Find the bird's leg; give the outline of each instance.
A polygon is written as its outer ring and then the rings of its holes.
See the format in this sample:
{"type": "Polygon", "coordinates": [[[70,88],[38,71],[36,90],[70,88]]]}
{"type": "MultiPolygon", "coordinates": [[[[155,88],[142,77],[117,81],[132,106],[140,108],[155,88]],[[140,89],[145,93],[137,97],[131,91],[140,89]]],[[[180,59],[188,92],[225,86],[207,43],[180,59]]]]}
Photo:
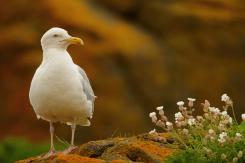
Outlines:
{"type": "Polygon", "coordinates": [[[51,144],[49,153],[55,153],[54,142],[54,132],[55,130],[52,122],[50,120],[50,132],[51,140],[51,144]]]}
{"type": "Polygon", "coordinates": [[[71,127],[72,134],[71,137],[71,143],[69,147],[64,151],[62,152],[65,154],[67,154],[71,152],[75,149],[77,148],[74,144],[74,139],[76,127],[76,124],[72,124],[71,127]]]}
{"type": "Polygon", "coordinates": [[[54,146],[54,129],[53,122],[50,121],[50,137],[51,139],[50,148],[49,152],[44,155],[45,158],[53,155],[56,153],[54,146]]]}
{"type": "Polygon", "coordinates": [[[74,146],[74,138],[76,127],[75,123],[74,125],[73,123],[71,126],[72,133],[71,138],[71,146],[74,146]]]}

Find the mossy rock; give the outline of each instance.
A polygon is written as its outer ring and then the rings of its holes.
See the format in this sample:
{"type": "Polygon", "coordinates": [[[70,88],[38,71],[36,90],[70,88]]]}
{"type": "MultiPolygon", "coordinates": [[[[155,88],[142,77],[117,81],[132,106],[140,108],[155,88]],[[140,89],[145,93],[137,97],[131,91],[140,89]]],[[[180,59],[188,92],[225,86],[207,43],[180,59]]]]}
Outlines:
{"type": "Polygon", "coordinates": [[[56,155],[51,156],[47,158],[43,158],[42,155],[35,157],[29,158],[25,160],[17,161],[17,163],[46,163],[53,162],[57,163],[80,162],[92,162],[90,163],[99,162],[112,162],[116,163],[125,162],[164,162],[165,158],[173,153],[174,149],[169,147],[169,144],[174,142],[171,138],[169,138],[167,134],[141,134],[141,135],[125,138],[127,137],[118,137],[106,139],[107,140],[92,141],[81,145],[76,149],[66,155],[59,153],[56,155]]]}

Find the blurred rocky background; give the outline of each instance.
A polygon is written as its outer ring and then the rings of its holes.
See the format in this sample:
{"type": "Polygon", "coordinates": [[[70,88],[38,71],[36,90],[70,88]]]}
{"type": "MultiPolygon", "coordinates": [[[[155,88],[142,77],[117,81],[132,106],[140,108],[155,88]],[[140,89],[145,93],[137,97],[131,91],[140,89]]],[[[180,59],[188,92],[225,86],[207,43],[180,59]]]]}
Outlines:
{"type": "MultiPolygon", "coordinates": [[[[44,141],[49,139],[48,122],[37,120],[29,102],[28,92],[32,77],[42,58],[42,53],[40,45],[40,38],[45,31],[55,26],[67,29],[71,35],[81,37],[85,43],[84,47],[73,46],[69,48],[75,62],[85,69],[91,81],[95,93],[98,97],[95,106],[95,112],[91,127],[79,127],[76,136],[77,144],[91,140],[102,139],[115,135],[133,135],[149,131],[153,127],[148,116],[149,112],[153,111],[156,106],[164,105],[166,114],[173,118],[173,114],[177,110],[176,101],[192,97],[197,98],[199,103],[206,99],[210,99],[211,103],[216,104],[221,107],[220,95],[225,92],[233,98],[238,118],[245,109],[245,26],[245,1],[241,0],[126,0],[44,0],[40,1],[24,0],[0,0],[0,7],[0,127],[1,125],[0,136],[3,139],[9,136],[25,137],[34,141],[44,141]]],[[[57,124],[57,136],[70,140],[70,128],[64,125],[57,124]]]]}

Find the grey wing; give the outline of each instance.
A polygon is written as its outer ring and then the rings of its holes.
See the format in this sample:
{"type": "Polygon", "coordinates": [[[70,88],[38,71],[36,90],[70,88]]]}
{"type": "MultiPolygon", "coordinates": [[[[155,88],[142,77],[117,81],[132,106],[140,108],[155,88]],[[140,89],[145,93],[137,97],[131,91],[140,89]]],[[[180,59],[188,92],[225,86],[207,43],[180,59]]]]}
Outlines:
{"type": "Polygon", "coordinates": [[[92,115],[94,111],[94,101],[96,97],[94,94],[94,93],[91,86],[88,78],[85,72],[82,68],[77,65],[76,65],[80,75],[81,75],[82,79],[81,77],[81,82],[83,86],[83,90],[88,100],[91,102],[92,106],[92,115]]]}

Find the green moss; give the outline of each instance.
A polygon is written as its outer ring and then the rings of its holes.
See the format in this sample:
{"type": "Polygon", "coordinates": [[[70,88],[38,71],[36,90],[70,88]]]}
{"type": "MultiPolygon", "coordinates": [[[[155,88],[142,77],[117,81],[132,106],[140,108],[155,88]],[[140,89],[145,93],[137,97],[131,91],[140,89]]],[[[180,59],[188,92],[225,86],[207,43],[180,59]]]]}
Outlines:
{"type": "MultiPolygon", "coordinates": [[[[49,149],[49,143],[39,144],[34,144],[27,140],[23,138],[6,138],[0,142],[0,162],[3,163],[13,163],[14,161],[24,159],[28,157],[39,155],[48,151],[49,149]]],[[[62,149],[62,146],[60,145],[56,145],[57,149],[62,149]]]]}

